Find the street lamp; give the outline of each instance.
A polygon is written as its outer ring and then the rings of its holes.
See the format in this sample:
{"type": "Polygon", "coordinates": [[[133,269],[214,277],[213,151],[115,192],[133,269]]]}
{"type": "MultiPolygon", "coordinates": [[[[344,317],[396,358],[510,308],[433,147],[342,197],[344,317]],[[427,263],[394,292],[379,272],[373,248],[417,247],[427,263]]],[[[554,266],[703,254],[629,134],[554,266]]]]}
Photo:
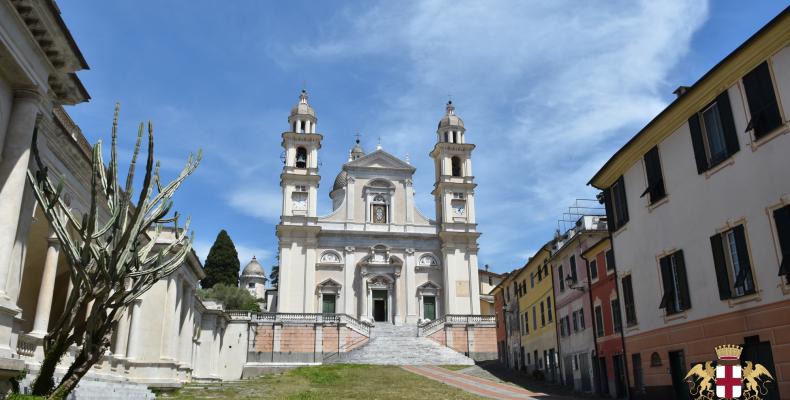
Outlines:
{"type": "Polygon", "coordinates": [[[584,292],[586,288],[582,285],[577,285],[577,282],[575,278],[569,274],[568,274],[566,278],[565,277],[565,282],[568,287],[572,289],[578,290],[584,292]]]}

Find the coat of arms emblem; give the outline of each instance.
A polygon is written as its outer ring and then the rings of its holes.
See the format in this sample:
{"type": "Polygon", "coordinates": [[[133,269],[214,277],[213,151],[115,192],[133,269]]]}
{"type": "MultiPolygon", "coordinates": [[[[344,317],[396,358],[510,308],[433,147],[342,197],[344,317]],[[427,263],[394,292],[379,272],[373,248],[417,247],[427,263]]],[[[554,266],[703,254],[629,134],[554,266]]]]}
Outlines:
{"type": "Polygon", "coordinates": [[[689,383],[692,397],[697,400],[730,399],[760,400],[767,392],[766,383],[774,378],[762,364],[754,364],[750,361],[746,361],[741,365],[740,358],[743,348],[735,345],[723,345],[715,348],[718,360],[717,365],[710,361],[698,364],[689,371],[685,378],[689,383]]]}

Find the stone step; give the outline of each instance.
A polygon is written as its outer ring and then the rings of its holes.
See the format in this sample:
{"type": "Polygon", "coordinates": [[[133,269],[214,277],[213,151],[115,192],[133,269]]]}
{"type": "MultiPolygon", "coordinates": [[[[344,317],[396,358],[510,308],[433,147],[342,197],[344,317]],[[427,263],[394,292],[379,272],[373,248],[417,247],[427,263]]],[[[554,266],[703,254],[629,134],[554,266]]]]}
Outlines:
{"type": "Polygon", "coordinates": [[[417,327],[412,325],[397,326],[389,324],[382,324],[374,327],[371,331],[370,340],[366,345],[335,358],[329,362],[390,365],[444,365],[449,364],[474,365],[473,360],[451,349],[441,345],[427,338],[417,336],[417,327]]]}

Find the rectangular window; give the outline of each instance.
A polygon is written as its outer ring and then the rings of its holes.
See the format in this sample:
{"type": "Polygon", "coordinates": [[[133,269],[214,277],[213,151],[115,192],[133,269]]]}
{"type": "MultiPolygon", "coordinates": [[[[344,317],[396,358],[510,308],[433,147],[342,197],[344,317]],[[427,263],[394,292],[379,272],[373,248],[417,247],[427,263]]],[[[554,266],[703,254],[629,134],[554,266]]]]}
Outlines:
{"type": "Polygon", "coordinates": [[[534,277],[535,279],[534,273],[530,273],[530,287],[533,288],[534,288],[534,284],[535,282],[534,277]]]}
{"type": "Polygon", "coordinates": [[[559,283],[560,291],[563,292],[564,292],[565,288],[563,271],[563,267],[561,264],[558,268],[559,283]]]}
{"type": "Polygon", "coordinates": [[[337,296],[334,294],[322,294],[322,313],[327,314],[332,314],[336,312],[336,300],[337,296]]]}
{"type": "Polygon", "coordinates": [[[551,297],[548,297],[546,300],[547,313],[548,317],[548,321],[550,324],[553,320],[552,306],[551,301],[551,297]]]}
{"type": "Polygon", "coordinates": [[[611,300],[611,307],[612,311],[613,321],[614,332],[620,332],[622,328],[622,323],[620,307],[619,299],[611,300]]]}
{"type": "Polygon", "coordinates": [[[764,62],[743,77],[743,82],[751,117],[751,119],[746,130],[753,129],[756,139],[763,137],[782,125],[783,121],[780,113],[776,96],[774,90],[768,62],[764,62]]]}
{"type": "Polygon", "coordinates": [[[688,309],[691,307],[686,271],[684,262],[683,251],[680,250],[672,254],[664,257],[660,259],[660,263],[662,282],[664,292],[662,298],[659,308],[665,309],[667,315],[675,314],[688,309]]]}
{"type": "Polygon", "coordinates": [[[465,197],[464,193],[462,192],[454,192],[453,194],[453,198],[456,199],[464,199],[465,197]]]}
{"type": "Polygon", "coordinates": [[[527,312],[526,311],[523,315],[524,332],[526,332],[523,334],[529,334],[529,324],[528,317],[529,313],[527,312]]]}
{"type": "Polygon", "coordinates": [[[544,327],[546,322],[545,317],[545,310],[544,303],[541,302],[540,305],[541,324],[541,327],[544,327]]]}
{"type": "Polygon", "coordinates": [[[649,193],[649,200],[651,205],[666,197],[666,193],[659,155],[658,147],[655,146],[646,153],[643,159],[645,168],[648,185],[646,189],[640,197],[643,197],[649,193]]]}
{"type": "Polygon", "coordinates": [[[744,225],[739,225],[733,229],[714,235],[710,239],[720,298],[722,300],[743,296],[755,292],[755,286],[752,274],[745,234],[744,225]]]}
{"type": "Polygon", "coordinates": [[[569,273],[571,276],[574,282],[578,282],[577,281],[576,262],[575,255],[572,255],[569,260],[569,273]]]}
{"type": "Polygon", "coordinates": [[[604,332],[603,317],[602,310],[601,306],[595,306],[594,308],[596,331],[596,337],[600,337],[604,336],[604,332]]]}
{"type": "Polygon", "coordinates": [[[574,354],[576,355],[573,355],[573,369],[575,370],[579,370],[579,366],[578,355],[574,354]]]}
{"type": "Polygon", "coordinates": [[[712,102],[688,120],[697,169],[700,174],[717,165],[739,151],[739,144],[733,118],[728,92],[725,90],[712,102]]]}
{"type": "Polygon", "coordinates": [[[565,327],[564,317],[560,319],[560,333],[561,337],[562,337],[566,336],[566,332],[565,327]]]}
{"type": "Polygon", "coordinates": [[[586,327],[583,309],[581,309],[578,311],[579,319],[580,330],[584,330],[586,327]]]}
{"type": "Polygon", "coordinates": [[[597,261],[593,260],[589,262],[589,275],[591,280],[594,280],[598,278],[597,261]]]}
{"type": "Polygon", "coordinates": [[[636,390],[640,392],[644,390],[643,377],[643,372],[641,362],[641,353],[633,353],[632,356],[632,362],[634,378],[634,385],[636,390]]]}
{"type": "Polygon", "coordinates": [[[617,231],[628,222],[629,218],[625,188],[624,178],[621,176],[615,181],[609,189],[603,191],[604,203],[606,208],[607,222],[608,227],[611,232],[617,231]]]}
{"type": "Polygon", "coordinates": [[[573,332],[578,332],[579,328],[578,319],[578,315],[576,311],[575,310],[572,314],[573,320],[573,332]]]}
{"type": "Polygon", "coordinates": [[[536,306],[533,305],[532,309],[533,317],[533,329],[536,330],[537,330],[537,313],[536,306]]]}
{"type": "Polygon", "coordinates": [[[532,363],[531,360],[531,354],[529,353],[527,353],[527,364],[531,364],[532,363]]]}
{"type": "Polygon", "coordinates": [[[778,240],[780,248],[780,262],[779,275],[785,277],[787,283],[790,284],[790,205],[788,205],[773,211],[773,215],[777,233],[778,240]]]}
{"type": "Polygon", "coordinates": [[[633,326],[637,324],[637,320],[635,308],[633,292],[631,275],[626,275],[628,276],[623,277],[621,281],[622,284],[623,296],[625,306],[626,322],[628,326],[633,326]]]}
{"type": "Polygon", "coordinates": [[[606,251],[605,255],[606,263],[606,267],[607,271],[614,271],[615,267],[615,260],[614,253],[612,249],[610,249],[606,251]]]}

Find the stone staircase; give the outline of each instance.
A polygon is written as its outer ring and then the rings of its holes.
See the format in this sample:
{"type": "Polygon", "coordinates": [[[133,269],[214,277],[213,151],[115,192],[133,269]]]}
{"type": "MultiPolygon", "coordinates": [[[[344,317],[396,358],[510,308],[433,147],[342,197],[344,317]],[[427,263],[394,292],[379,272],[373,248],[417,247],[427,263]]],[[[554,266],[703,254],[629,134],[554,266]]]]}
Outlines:
{"type": "MultiPolygon", "coordinates": [[[[127,381],[111,381],[99,380],[94,377],[86,376],[79,383],[74,391],[68,395],[67,400],[152,400],[157,397],[146,385],[127,381]]],[[[20,382],[21,393],[28,393],[32,384],[32,378],[30,374],[20,382]]],[[[56,381],[59,381],[61,377],[56,373],[56,381]]]]}
{"type": "Polygon", "coordinates": [[[425,337],[417,337],[417,327],[413,325],[397,326],[381,322],[371,329],[371,335],[368,344],[343,355],[338,359],[330,361],[336,363],[395,365],[474,365],[474,361],[468,357],[425,337]]]}

